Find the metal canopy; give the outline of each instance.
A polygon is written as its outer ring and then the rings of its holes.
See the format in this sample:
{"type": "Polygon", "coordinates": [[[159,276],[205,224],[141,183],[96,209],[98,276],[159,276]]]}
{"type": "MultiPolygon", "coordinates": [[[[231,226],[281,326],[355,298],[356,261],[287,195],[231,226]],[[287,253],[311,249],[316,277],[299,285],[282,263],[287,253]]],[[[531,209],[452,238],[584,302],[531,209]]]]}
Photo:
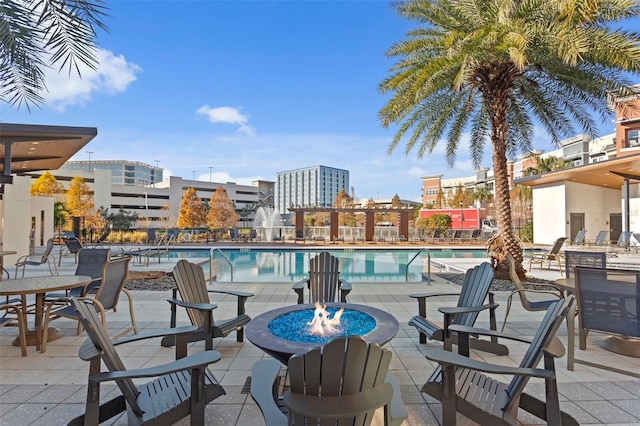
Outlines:
{"type": "Polygon", "coordinates": [[[44,170],[57,170],[71,157],[81,149],[97,135],[97,129],[93,127],[77,127],[22,124],[0,123],[0,173],[6,177],[13,173],[23,173],[44,170]]]}

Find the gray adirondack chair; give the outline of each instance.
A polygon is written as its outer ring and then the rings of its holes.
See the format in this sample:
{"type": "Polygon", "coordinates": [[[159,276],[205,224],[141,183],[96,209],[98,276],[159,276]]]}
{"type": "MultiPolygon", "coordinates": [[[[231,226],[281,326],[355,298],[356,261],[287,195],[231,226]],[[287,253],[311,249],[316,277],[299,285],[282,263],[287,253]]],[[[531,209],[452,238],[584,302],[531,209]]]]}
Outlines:
{"type": "Polygon", "coordinates": [[[184,327],[168,330],[162,330],[141,334],[112,341],[94,309],[83,301],[73,297],[71,302],[78,314],[89,337],[80,348],[78,357],[90,363],[85,413],[71,421],[68,425],[96,425],[106,421],[121,413],[126,411],[129,424],[141,425],[145,424],[172,425],[190,414],[190,425],[205,425],[204,412],[205,405],[226,393],[207,366],[221,359],[221,355],[215,351],[206,351],[187,357],[187,335],[193,331],[194,327],[184,327]],[[150,338],[155,338],[168,334],[174,335],[178,343],[176,347],[176,361],[152,367],[133,370],[127,370],[114,347],[124,344],[150,338]],[[100,388],[102,383],[115,381],[122,395],[107,401],[101,401],[100,388]],[[155,378],[147,383],[136,385],[133,380],[143,378],[155,378]],[[102,371],[101,366],[103,361],[108,371],[102,371]]]}
{"type": "MultiPolygon", "coordinates": [[[[480,312],[484,310],[489,310],[491,330],[496,330],[496,322],[495,311],[499,305],[494,302],[494,294],[489,289],[493,276],[493,269],[487,261],[467,271],[460,293],[431,293],[413,294],[409,296],[418,300],[418,314],[409,321],[409,325],[414,326],[420,333],[420,343],[426,343],[427,338],[444,342],[444,348],[450,350],[452,344],[457,344],[457,337],[455,333],[450,333],[448,329],[450,325],[456,324],[469,326],[473,326],[480,312]],[[443,296],[454,296],[459,295],[457,307],[442,307],[437,310],[444,315],[443,323],[427,317],[426,299],[443,296]],[[489,303],[483,303],[488,295],[489,303]]],[[[474,348],[504,356],[509,353],[507,347],[499,343],[495,337],[490,340],[473,339],[472,344],[474,348]]]]}
{"type": "MultiPolygon", "coordinates": [[[[92,304],[95,310],[100,313],[103,325],[106,327],[106,310],[116,311],[121,292],[127,296],[129,304],[129,312],[131,320],[131,326],[119,332],[114,338],[123,336],[131,331],[137,334],[138,332],[134,314],[132,294],[124,288],[128,273],[128,267],[131,257],[113,259],[104,263],[101,274],[100,285],[95,289],[95,293],[88,296],[79,297],[79,299],[84,300],[92,304]]],[[[78,322],[78,335],[81,329],[81,318],[71,304],[71,299],[66,297],[47,300],[44,318],[43,335],[43,341],[41,347],[41,352],[44,353],[46,349],[49,322],[53,319],[62,317],[77,320],[78,322]]]]}
{"type": "Polygon", "coordinates": [[[524,338],[493,331],[461,326],[451,326],[459,335],[460,342],[459,349],[460,353],[454,353],[439,349],[427,351],[426,357],[439,364],[421,390],[442,402],[442,425],[456,425],[456,411],[479,424],[488,425],[499,424],[518,425],[517,413],[520,408],[545,421],[550,425],[579,425],[574,418],[560,410],[557,386],[554,358],[564,356],[564,347],[555,335],[561,323],[569,312],[573,310],[574,296],[570,295],[565,299],[558,300],[550,305],[534,337],[530,342],[524,338]],[[470,334],[496,335],[516,341],[531,343],[518,368],[492,364],[482,361],[468,358],[469,350],[470,334]],[[541,400],[524,392],[526,385],[531,377],[545,379],[545,401],[541,400]],[[504,383],[484,373],[495,375],[513,375],[512,381],[504,383]],[[544,356],[544,365],[541,369],[538,365],[544,356]]]}
{"type": "Polygon", "coordinates": [[[508,297],[505,316],[501,330],[504,330],[510,310],[513,298],[517,295],[520,299],[523,308],[528,311],[540,311],[547,310],[550,305],[560,299],[564,298],[563,293],[558,289],[550,288],[549,284],[529,282],[523,283],[517,275],[515,264],[515,260],[511,253],[507,253],[506,258],[508,262],[510,278],[513,283],[515,288],[508,297]],[[529,300],[526,293],[549,294],[553,298],[542,300],[529,300]]]}
{"type": "Polygon", "coordinates": [[[281,364],[275,360],[260,360],[253,366],[251,393],[262,411],[268,426],[283,425],[287,423],[287,415],[289,424],[336,424],[336,420],[340,419],[339,424],[362,425],[370,424],[377,408],[384,407],[384,424],[400,425],[407,416],[401,400],[393,394],[400,391],[392,384],[394,376],[388,370],[392,355],[390,351],[375,344],[367,344],[362,337],[353,335],[347,337],[341,336],[330,341],[325,345],[291,357],[288,363],[288,371],[290,387],[282,396],[282,400],[289,413],[285,415],[278,408],[275,401],[279,397],[274,389],[272,380],[260,380],[278,373],[281,364]]]}
{"type": "Polygon", "coordinates": [[[309,292],[309,303],[316,303],[335,302],[338,289],[340,292],[340,303],[347,303],[346,297],[352,289],[351,285],[348,281],[340,279],[339,274],[339,259],[326,252],[322,252],[310,259],[309,278],[296,282],[292,288],[298,296],[297,303],[304,304],[304,289],[307,288],[309,292]]]}
{"type": "MultiPolygon", "coordinates": [[[[173,290],[173,298],[168,300],[171,305],[171,312],[170,327],[176,327],[177,306],[185,307],[192,324],[198,329],[188,337],[190,342],[204,340],[206,349],[210,351],[213,347],[212,338],[225,337],[232,331],[236,331],[237,342],[242,342],[244,338],[244,327],[251,319],[245,312],[245,304],[247,299],[253,296],[253,293],[229,290],[208,290],[202,266],[183,260],[178,261],[173,270],[174,279],[176,280],[177,288],[173,290]],[[213,311],[218,306],[210,302],[209,293],[225,294],[237,297],[237,316],[229,319],[214,321],[213,311]],[[176,298],[179,291],[180,299],[176,298]]],[[[173,336],[168,336],[161,341],[162,346],[169,347],[174,344],[173,336]]]]}

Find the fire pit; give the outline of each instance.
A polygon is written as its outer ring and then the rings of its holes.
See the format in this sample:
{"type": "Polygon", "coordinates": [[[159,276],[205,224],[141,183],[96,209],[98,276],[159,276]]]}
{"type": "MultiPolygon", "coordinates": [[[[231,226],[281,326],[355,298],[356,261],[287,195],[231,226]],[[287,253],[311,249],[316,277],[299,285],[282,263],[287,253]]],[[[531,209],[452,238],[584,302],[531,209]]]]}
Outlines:
{"type": "Polygon", "coordinates": [[[285,365],[293,354],[304,353],[310,349],[319,346],[340,335],[360,335],[368,342],[383,345],[393,338],[399,329],[398,321],[391,315],[381,310],[367,306],[347,303],[326,303],[319,312],[316,306],[309,304],[287,306],[263,313],[252,319],[245,327],[245,331],[247,339],[285,365]],[[317,328],[323,329],[317,334],[310,333],[315,319],[317,328]],[[339,324],[334,320],[339,319],[339,324]]]}

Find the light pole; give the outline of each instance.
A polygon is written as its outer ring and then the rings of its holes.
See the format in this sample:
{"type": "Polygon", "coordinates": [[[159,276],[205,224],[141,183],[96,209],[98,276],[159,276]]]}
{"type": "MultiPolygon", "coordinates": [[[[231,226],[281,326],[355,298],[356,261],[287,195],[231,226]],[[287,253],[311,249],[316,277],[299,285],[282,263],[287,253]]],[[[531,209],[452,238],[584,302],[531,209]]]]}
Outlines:
{"type": "Polygon", "coordinates": [[[212,181],[212,172],[213,166],[209,166],[210,172],[210,184],[212,181]]]}
{"type": "Polygon", "coordinates": [[[156,164],[156,167],[159,168],[159,162],[161,161],[157,160],[154,160],[156,164]]]}
{"type": "Polygon", "coordinates": [[[459,202],[460,210],[460,230],[464,229],[463,228],[464,217],[463,214],[463,202],[461,201],[459,202]]]}
{"type": "Polygon", "coordinates": [[[195,180],[196,175],[196,171],[194,170],[193,169],[192,174],[193,175],[192,179],[195,180]]]}
{"type": "Polygon", "coordinates": [[[93,154],[93,151],[86,151],[87,155],[88,153],[89,170],[91,170],[92,169],[91,164],[91,154],[93,154]]]}

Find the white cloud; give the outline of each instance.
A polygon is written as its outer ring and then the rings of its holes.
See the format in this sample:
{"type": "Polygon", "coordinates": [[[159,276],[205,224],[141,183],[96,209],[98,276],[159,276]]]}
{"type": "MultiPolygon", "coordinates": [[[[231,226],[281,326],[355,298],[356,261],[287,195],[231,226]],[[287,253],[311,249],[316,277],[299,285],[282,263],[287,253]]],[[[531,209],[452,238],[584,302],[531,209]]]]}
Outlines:
{"type": "Polygon", "coordinates": [[[214,124],[217,123],[221,123],[234,124],[239,126],[237,131],[245,134],[251,137],[255,137],[255,128],[248,124],[249,116],[241,112],[241,108],[227,107],[228,106],[211,108],[209,105],[202,105],[196,112],[207,117],[208,121],[214,124]]]}
{"type": "Polygon", "coordinates": [[[80,76],[74,71],[70,75],[66,69],[60,70],[48,68],[44,71],[48,90],[44,95],[45,103],[62,112],[68,105],[82,105],[96,93],[105,93],[110,95],[125,92],[130,84],[137,79],[135,75],[143,71],[138,65],[127,61],[123,55],[116,56],[110,51],[99,49],[96,55],[99,63],[96,71],[83,64],[79,64],[80,76]]]}
{"type": "Polygon", "coordinates": [[[422,177],[429,174],[428,173],[428,172],[422,168],[418,167],[413,167],[408,170],[408,175],[418,177],[422,177]]]}

